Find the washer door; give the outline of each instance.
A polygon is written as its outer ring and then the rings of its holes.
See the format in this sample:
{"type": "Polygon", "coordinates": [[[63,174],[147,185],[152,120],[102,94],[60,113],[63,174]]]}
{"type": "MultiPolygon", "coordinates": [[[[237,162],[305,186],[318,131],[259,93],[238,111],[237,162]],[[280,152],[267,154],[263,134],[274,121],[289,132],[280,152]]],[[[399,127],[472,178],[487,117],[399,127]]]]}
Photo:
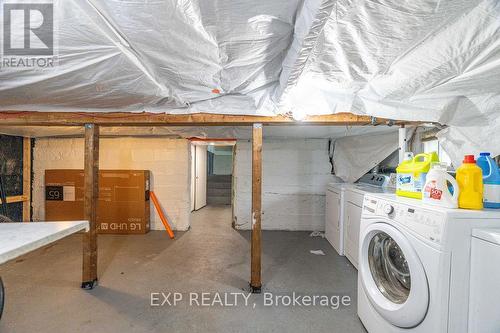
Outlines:
{"type": "Polygon", "coordinates": [[[394,227],[381,221],[368,226],[361,236],[359,272],[364,290],[371,304],[382,317],[393,325],[403,328],[410,328],[420,324],[426,315],[429,303],[429,288],[425,272],[418,256],[406,237],[394,227]]]}

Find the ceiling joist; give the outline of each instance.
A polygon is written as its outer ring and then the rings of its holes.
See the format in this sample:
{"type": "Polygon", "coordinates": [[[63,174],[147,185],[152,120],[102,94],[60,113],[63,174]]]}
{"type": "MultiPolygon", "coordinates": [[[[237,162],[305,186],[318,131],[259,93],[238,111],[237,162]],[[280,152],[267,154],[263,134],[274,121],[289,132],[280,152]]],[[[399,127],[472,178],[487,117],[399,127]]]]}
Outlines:
{"type": "Polygon", "coordinates": [[[265,125],[317,125],[342,126],[389,125],[418,124],[415,122],[395,121],[363,115],[356,115],[349,113],[340,113],[328,115],[309,116],[302,120],[295,120],[291,117],[281,115],[271,116],[232,115],[218,114],[205,114],[201,113],[193,114],[140,113],[122,112],[105,113],[57,112],[10,111],[9,111],[0,111],[0,121],[3,126],[82,126],[86,124],[95,124],[103,126],[217,126],[249,126],[255,123],[261,123],[265,125]]]}

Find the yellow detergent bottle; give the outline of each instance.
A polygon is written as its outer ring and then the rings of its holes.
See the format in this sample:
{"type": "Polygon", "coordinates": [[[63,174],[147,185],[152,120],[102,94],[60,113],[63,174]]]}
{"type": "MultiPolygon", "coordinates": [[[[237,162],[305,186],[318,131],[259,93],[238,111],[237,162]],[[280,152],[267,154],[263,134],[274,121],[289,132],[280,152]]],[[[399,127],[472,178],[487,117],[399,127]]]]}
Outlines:
{"type": "Polygon", "coordinates": [[[458,204],[459,208],[478,210],[483,209],[483,184],[482,171],[480,167],[476,165],[476,162],[473,155],[466,155],[462,165],[456,170],[456,179],[458,183],[460,191],[458,199],[458,204]]]}
{"type": "Polygon", "coordinates": [[[398,196],[402,196],[419,199],[422,199],[422,189],[426,181],[426,176],[430,168],[431,162],[439,162],[439,158],[436,152],[429,153],[418,154],[414,157],[404,161],[396,168],[397,176],[397,188],[396,193],[398,196]]]}

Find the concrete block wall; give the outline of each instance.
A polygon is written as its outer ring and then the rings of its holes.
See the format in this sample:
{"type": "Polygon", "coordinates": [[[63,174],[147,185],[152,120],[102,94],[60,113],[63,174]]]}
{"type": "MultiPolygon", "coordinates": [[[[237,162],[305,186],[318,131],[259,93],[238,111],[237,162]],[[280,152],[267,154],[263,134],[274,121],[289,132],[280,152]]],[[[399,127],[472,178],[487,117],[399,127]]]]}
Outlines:
{"type": "Polygon", "coordinates": [[[214,158],[214,162],[213,173],[216,175],[231,175],[232,173],[232,155],[215,155],[214,158]]]}
{"type": "MultiPolygon", "coordinates": [[[[100,169],[126,169],[151,170],[151,188],[156,194],[167,215],[172,227],[177,230],[188,230],[190,223],[190,164],[189,141],[182,139],[174,139],[157,137],[153,138],[137,138],[127,137],[123,138],[101,138],[100,143],[100,169]]],[[[45,217],[44,202],[44,173],[46,169],[83,169],[84,157],[84,140],[80,138],[44,138],[36,140],[34,149],[33,160],[34,179],[33,184],[33,220],[38,221],[43,221],[45,217]]],[[[160,220],[151,202],[151,229],[156,230],[165,230],[160,220]]]]}
{"type": "MultiPolygon", "coordinates": [[[[325,192],[328,183],[333,181],[334,177],[330,174],[331,166],[329,162],[327,149],[328,141],[324,139],[294,139],[290,140],[264,140],[263,149],[263,195],[262,199],[263,207],[262,228],[268,230],[324,230],[325,208],[325,192]]],[[[251,141],[238,141],[236,146],[234,183],[235,188],[234,211],[237,229],[251,229],[251,141]]]]}

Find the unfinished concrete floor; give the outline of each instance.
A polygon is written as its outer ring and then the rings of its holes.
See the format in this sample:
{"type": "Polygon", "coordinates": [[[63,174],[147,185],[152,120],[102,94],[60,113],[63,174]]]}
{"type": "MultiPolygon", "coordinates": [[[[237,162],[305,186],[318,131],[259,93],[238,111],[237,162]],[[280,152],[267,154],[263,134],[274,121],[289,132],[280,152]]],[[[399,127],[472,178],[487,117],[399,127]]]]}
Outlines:
{"type": "Polygon", "coordinates": [[[331,332],[353,333],[365,331],[356,314],[356,271],[344,257],[339,257],[325,239],[309,237],[309,232],[263,231],[263,292],[271,292],[275,295],[289,295],[293,292],[303,295],[349,295],[352,300],[352,305],[334,310],[327,307],[264,307],[263,294],[250,296],[248,307],[198,307],[189,305],[189,292],[241,292],[248,289],[250,255],[249,232],[238,232],[231,228],[231,207],[219,207],[207,207],[193,214],[191,231],[177,234],[176,240],[170,240],[164,232],[156,231],[143,236],[104,235],[99,237],[99,286],[90,292],[79,289],[81,269],[81,235],[72,236],[0,267],[0,273],[6,286],[6,306],[0,325],[0,332],[108,332],[331,332]],[[176,306],[150,307],[152,292],[182,292],[185,299],[176,306]],[[327,255],[318,257],[308,251],[322,249],[327,255]]]}

